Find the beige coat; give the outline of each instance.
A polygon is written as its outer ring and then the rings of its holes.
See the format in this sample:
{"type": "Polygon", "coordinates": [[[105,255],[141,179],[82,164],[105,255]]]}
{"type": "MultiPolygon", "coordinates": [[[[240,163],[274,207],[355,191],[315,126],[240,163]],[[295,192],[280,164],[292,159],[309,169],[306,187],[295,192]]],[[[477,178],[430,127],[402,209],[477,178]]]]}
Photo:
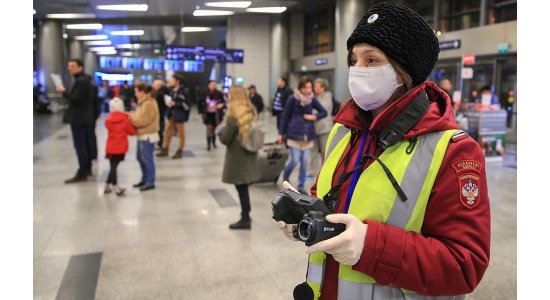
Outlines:
{"type": "Polygon", "coordinates": [[[151,133],[157,133],[160,127],[159,122],[160,118],[158,106],[156,100],[148,95],[138,101],[138,109],[134,112],[130,113],[130,119],[132,123],[137,129],[137,134],[140,135],[151,133]]]}

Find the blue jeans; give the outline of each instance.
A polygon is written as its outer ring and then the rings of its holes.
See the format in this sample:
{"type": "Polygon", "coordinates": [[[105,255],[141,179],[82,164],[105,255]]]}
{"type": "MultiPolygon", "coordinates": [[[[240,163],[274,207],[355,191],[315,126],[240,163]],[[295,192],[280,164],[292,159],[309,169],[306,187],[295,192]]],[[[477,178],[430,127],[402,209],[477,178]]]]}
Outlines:
{"type": "Polygon", "coordinates": [[[142,173],[142,177],[140,182],[144,182],[147,186],[151,186],[155,184],[155,165],[153,153],[154,151],[154,143],[152,143],[148,140],[138,140],[137,151],[137,157],[142,173]]]}
{"type": "Polygon", "coordinates": [[[289,147],[289,151],[290,153],[291,159],[285,168],[283,177],[285,180],[289,178],[295,166],[300,162],[300,172],[298,178],[298,189],[303,189],[306,177],[307,170],[310,153],[310,149],[301,150],[293,147],[289,147]]]}

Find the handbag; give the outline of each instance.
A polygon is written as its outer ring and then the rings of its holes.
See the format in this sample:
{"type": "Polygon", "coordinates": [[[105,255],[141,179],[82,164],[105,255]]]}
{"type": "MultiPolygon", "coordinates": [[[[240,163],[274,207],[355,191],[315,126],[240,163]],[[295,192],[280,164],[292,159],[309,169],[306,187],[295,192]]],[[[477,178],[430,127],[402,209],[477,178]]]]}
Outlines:
{"type": "Polygon", "coordinates": [[[263,146],[265,137],[265,133],[262,129],[262,125],[258,118],[252,122],[251,127],[249,131],[248,139],[246,143],[243,144],[239,137],[240,144],[243,149],[249,152],[255,153],[260,150],[263,146]]]}

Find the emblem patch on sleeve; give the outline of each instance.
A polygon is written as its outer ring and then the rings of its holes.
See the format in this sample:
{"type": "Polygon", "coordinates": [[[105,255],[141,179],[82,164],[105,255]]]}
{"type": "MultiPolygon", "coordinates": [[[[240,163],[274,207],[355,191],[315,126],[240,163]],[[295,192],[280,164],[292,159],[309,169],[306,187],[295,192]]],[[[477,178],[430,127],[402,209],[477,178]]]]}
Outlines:
{"type": "Polygon", "coordinates": [[[459,186],[460,190],[459,192],[462,205],[469,209],[473,208],[479,204],[480,193],[479,186],[479,175],[472,173],[466,173],[458,175],[459,181],[459,186]]]}
{"type": "Polygon", "coordinates": [[[453,163],[452,165],[456,172],[459,173],[459,172],[468,170],[473,171],[479,173],[481,169],[481,165],[479,162],[472,160],[464,160],[466,161],[461,161],[453,163]]]}

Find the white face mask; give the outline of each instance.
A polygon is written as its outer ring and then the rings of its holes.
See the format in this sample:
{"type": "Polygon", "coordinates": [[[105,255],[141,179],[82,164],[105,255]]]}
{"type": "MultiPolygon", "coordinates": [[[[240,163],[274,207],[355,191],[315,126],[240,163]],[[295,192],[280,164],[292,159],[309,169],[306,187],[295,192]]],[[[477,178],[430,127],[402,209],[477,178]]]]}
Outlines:
{"type": "Polygon", "coordinates": [[[391,64],[387,64],[379,67],[355,67],[351,66],[349,69],[348,85],[352,96],[357,105],[366,111],[374,110],[383,106],[389,99],[397,87],[402,85],[397,83],[397,76],[391,64]]]}

